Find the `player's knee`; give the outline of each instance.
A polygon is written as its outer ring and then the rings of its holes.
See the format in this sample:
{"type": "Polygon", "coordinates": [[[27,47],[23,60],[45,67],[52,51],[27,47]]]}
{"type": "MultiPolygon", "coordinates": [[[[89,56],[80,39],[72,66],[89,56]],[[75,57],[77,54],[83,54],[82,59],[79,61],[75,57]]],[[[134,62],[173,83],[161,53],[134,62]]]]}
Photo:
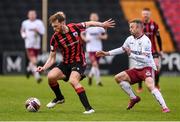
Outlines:
{"type": "Polygon", "coordinates": [[[98,63],[95,61],[91,64],[95,67],[98,67],[98,63]]]}
{"type": "Polygon", "coordinates": [[[48,73],[47,77],[49,82],[56,80],[57,80],[56,76],[52,73],[50,73],[52,72],[48,73]]]}
{"type": "Polygon", "coordinates": [[[115,77],[114,78],[117,83],[120,83],[122,79],[120,75],[115,75],[115,77]]]}
{"type": "Polygon", "coordinates": [[[154,89],[155,88],[153,79],[149,77],[150,78],[146,78],[145,83],[147,87],[150,91],[154,89]]]}
{"type": "Polygon", "coordinates": [[[75,86],[79,83],[78,80],[74,79],[75,78],[70,78],[69,81],[72,86],[75,86]]]}

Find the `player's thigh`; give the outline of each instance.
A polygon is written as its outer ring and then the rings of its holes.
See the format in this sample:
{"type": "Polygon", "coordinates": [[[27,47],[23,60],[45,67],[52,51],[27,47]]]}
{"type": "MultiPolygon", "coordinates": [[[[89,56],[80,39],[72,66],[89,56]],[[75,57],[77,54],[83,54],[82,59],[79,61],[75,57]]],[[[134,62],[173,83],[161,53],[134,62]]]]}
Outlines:
{"type": "Polygon", "coordinates": [[[130,78],[128,74],[124,71],[121,72],[115,75],[115,79],[117,82],[126,81],[130,82],[130,78]]]}
{"type": "Polygon", "coordinates": [[[95,52],[90,52],[89,54],[89,58],[92,65],[96,67],[98,66],[99,58],[100,57],[96,57],[95,52]]]}
{"type": "Polygon", "coordinates": [[[69,81],[72,86],[76,89],[81,87],[83,86],[79,83],[81,78],[81,77],[80,73],[76,71],[72,71],[70,75],[69,81]]]}
{"type": "Polygon", "coordinates": [[[37,49],[30,48],[26,49],[28,59],[30,59],[28,60],[34,64],[36,64],[37,61],[38,51],[39,53],[38,49],[37,49]]]}
{"type": "Polygon", "coordinates": [[[145,84],[149,90],[153,90],[155,86],[154,85],[154,79],[151,77],[147,77],[145,80],[145,84]]]}
{"type": "Polygon", "coordinates": [[[53,68],[48,74],[48,79],[51,80],[60,80],[65,78],[65,76],[61,70],[57,67],[53,68]]]}

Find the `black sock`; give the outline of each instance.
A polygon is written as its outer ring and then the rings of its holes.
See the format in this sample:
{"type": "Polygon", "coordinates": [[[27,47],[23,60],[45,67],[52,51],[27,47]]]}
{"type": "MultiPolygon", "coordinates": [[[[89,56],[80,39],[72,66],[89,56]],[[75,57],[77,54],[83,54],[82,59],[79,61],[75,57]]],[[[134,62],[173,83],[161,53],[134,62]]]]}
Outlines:
{"type": "Polygon", "coordinates": [[[142,88],[142,82],[138,82],[138,88],[142,88]]]}
{"type": "Polygon", "coordinates": [[[56,98],[60,99],[64,99],[64,96],[63,96],[59,87],[59,84],[58,84],[54,86],[51,86],[50,84],[51,89],[52,89],[56,96],[56,98]]]}
{"type": "Polygon", "coordinates": [[[76,90],[77,94],[78,94],[79,98],[85,109],[86,110],[88,110],[92,109],[92,108],[89,103],[88,99],[85,92],[83,88],[80,88],[76,90]],[[78,90],[81,89],[80,91],[78,90]],[[83,90],[82,91],[82,89],[83,89],[83,90]],[[79,92],[78,93],[78,91],[79,91],[79,92]]]}
{"type": "Polygon", "coordinates": [[[158,86],[159,84],[159,75],[158,73],[155,77],[155,86],[158,86]]]}

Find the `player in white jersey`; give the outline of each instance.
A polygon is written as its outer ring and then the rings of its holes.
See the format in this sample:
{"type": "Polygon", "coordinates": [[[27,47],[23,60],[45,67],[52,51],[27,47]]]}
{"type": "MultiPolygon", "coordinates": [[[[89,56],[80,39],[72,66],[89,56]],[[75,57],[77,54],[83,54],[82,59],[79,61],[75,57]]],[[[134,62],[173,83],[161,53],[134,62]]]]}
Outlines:
{"type": "Polygon", "coordinates": [[[129,25],[130,27],[130,31],[132,35],[127,38],[122,47],[106,52],[107,51],[99,51],[95,54],[98,56],[106,56],[119,54],[124,53],[126,52],[129,56],[130,58],[134,59],[136,63],[134,68],[124,71],[121,72],[114,77],[116,81],[125,92],[129,95],[130,99],[130,101],[127,108],[128,110],[130,109],[137,103],[141,100],[139,96],[136,96],[132,89],[130,85],[143,81],[145,81],[146,86],[153,95],[157,101],[158,101],[162,108],[162,112],[166,113],[170,111],[166,105],[166,104],[160,92],[154,85],[154,70],[156,70],[156,68],[155,64],[153,60],[151,48],[151,42],[147,36],[143,34],[143,24],[141,20],[136,19],[131,21],[129,25]]]}
{"type": "Polygon", "coordinates": [[[25,43],[26,52],[29,62],[27,69],[27,79],[29,76],[29,72],[32,72],[34,76],[38,83],[42,82],[41,81],[40,73],[36,72],[36,68],[37,58],[39,52],[41,48],[41,35],[43,35],[45,31],[45,29],[44,25],[42,21],[36,18],[36,11],[34,10],[29,10],[28,13],[28,19],[23,21],[22,23],[20,33],[21,31],[21,37],[24,39],[25,43]]]}
{"type": "MultiPolygon", "coordinates": [[[[102,83],[100,77],[99,60],[101,58],[97,57],[96,57],[95,53],[98,51],[101,51],[103,47],[102,46],[102,40],[106,40],[107,39],[107,35],[106,30],[102,27],[88,27],[83,34],[81,34],[82,39],[86,42],[86,51],[88,52],[90,61],[91,62],[91,66],[90,71],[88,75],[88,84],[91,85],[92,83],[92,79],[94,75],[96,82],[97,85],[102,86],[102,83]]],[[[91,13],[90,16],[90,21],[98,21],[99,19],[99,17],[97,13],[91,13]]]]}

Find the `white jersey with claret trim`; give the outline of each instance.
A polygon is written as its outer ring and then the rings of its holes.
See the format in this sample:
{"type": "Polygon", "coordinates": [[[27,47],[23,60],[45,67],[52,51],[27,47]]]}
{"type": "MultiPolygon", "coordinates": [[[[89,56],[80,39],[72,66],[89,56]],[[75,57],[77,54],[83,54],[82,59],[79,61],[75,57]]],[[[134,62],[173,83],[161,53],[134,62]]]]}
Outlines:
{"type": "Polygon", "coordinates": [[[151,48],[152,48],[151,46],[151,42],[149,38],[145,35],[142,35],[142,36],[138,38],[134,38],[134,36],[129,36],[125,41],[122,47],[126,48],[130,48],[131,52],[130,56],[129,57],[133,59],[135,63],[133,67],[138,69],[141,68],[147,67],[151,67],[155,70],[157,70],[155,63],[153,59],[151,48]]]}
{"type": "Polygon", "coordinates": [[[38,19],[37,19],[33,21],[28,20],[24,20],[22,23],[21,30],[22,28],[23,32],[21,32],[21,36],[24,38],[25,42],[25,48],[29,48],[40,49],[41,47],[41,40],[40,35],[43,35],[45,33],[45,29],[44,25],[42,21],[38,19]],[[33,30],[33,29],[37,29],[39,33],[38,33],[34,31],[33,30]]]}
{"type": "Polygon", "coordinates": [[[85,30],[86,42],[86,51],[89,52],[94,52],[102,50],[102,43],[100,38],[99,38],[102,33],[106,33],[105,29],[101,27],[89,27],[85,30]]]}

